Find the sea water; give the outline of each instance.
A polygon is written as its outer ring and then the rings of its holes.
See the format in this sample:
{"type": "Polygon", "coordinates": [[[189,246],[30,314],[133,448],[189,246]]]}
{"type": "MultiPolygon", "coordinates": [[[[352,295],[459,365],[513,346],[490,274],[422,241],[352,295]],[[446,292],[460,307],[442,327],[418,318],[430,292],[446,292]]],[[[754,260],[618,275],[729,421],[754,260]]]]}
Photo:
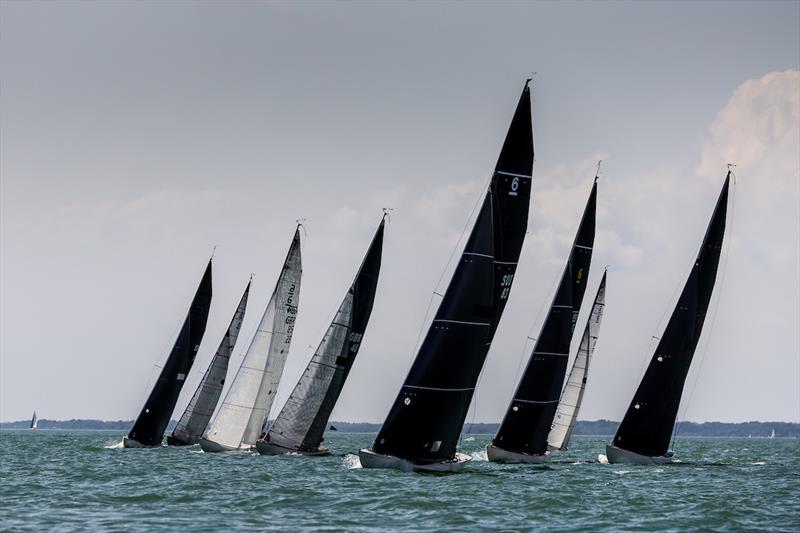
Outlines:
{"type": "Polygon", "coordinates": [[[481,435],[463,439],[461,450],[476,457],[462,473],[445,475],[421,474],[359,468],[358,449],[370,445],[375,435],[331,433],[325,437],[334,454],[328,457],[264,456],[248,452],[204,454],[198,446],[150,449],[125,449],[118,447],[122,431],[0,430],[0,530],[34,530],[199,531],[236,529],[259,530],[422,530],[668,531],[800,530],[800,441],[796,439],[734,438],[679,438],[674,447],[679,464],[646,466],[603,464],[597,460],[609,438],[575,437],[569,452],[554,454],[549,465],[502,465],[487,462],[484,448],[491,436],[481,435]]]}

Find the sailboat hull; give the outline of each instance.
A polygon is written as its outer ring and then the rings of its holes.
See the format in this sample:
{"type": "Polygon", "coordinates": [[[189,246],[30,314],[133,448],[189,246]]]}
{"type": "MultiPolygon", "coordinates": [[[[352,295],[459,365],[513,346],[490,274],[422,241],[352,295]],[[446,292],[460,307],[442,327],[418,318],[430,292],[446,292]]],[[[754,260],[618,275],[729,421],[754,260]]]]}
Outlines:
{"type": "Polygon", "coordinates": [[[546,462],[548,457],[549,452],[543,455],[533,455],[509,451],[491,444],[486,447],[487,457],[490,462],[507,463],[528,463],[533,464],[546,462]]]}
{"type": "Polygon", "coordinates": [[[359,458],[363,468],[370,468],[393,469],[408,472],[432,472],[453,473],[462,471],[465,464],[473,459],[471,456],[457,452],[455,457],[452,461],[429,463],[431,464],[421,464],[397,457],[393,456],[377,454],[370,449],[361,449],[359,452],[359,458]]]}
{"type": "Polygon", "coordinates": [[[170,435],[168,436],[167,437],[167,445],[170,446],[190,446],[196,443],[193,443],[187,442],[171,435],[170,435]]]}
{"type": "Polygon", "coordinates": [[[259,454],[264,455],[274,455],[297,454],[309,456],[328,456],[332,454],[328,448],[321,446],[316,450],[306,450],[294,449],[285,447],[259,440],[257,442],[255,447],[259,454]]]}
{"type": "Polygon", "coordinates": [[[158,445],[146,445],[139,442],[126,436],[123,439],[123,448],[152,448],[159,447],[161,446],[160,442],[158,445]]]}
{"type": "Polygon", "coordinates": [[[203,438],[199,442],[202,450],[206,453],[217,453],[221,452],[236,451],[240,448],[233,448],[225,446],[213,441],[203,438]]]}
{"type": "Polygon", "coordinates": [[[652,464],[668,464],[673,462],[672,456],[647,456],[619,448],[612,445],[606,445],[606,455],[608,462],[613,464],[618,463],[623,463],[647,465],[652,464]]]}

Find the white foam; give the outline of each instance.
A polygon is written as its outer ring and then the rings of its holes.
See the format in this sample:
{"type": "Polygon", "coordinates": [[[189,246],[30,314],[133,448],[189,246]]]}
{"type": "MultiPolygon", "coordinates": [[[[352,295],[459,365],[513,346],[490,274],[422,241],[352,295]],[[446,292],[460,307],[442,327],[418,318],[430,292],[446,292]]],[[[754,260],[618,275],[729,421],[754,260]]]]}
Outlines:
{"type": "Polygon", "coordinates": [[[474,452],[470,453],[471,456],[473,461],[488,461],[488,457],[486,449],[481,449],[474,452]]]}
{"type": "Polygon", "coordinates": [[[609,464],[609,462],[607,456],[604,454],[598,454],[598,455],[597,459],[600,464],[609,464]]]}
{"type": "Polygon", "coordinates": [[[765,461],[759,461],[757,462],[753,462],[749,464],[754,465],[762,466],[767,464],[766,463],[765,461]]]}
{"type": "Polygon", "coordinates": [[[464,442],[470,442],[475,440],[475,437],[468,437],[464,439],[464,442]]]}
{"type": "Polygon", "coordinates": [[[618,470],[613,472],[615,473],[613,474],[623,475],[631,472],[628,470],[618,470]]]}
{"type": "Polygon", "coordinates": [[[104,446],[105,449],[120,449],[124,447],[123,440],[118,441],[120,442],[115,442],[109,443],[104,446]]]}
{"type": "Polygon", "coordinates": [[[342,460],[343,464],[349,469],[361,469],[362,467],[360,460],[358,456],[354,454],[346,454],[342,460]]]}

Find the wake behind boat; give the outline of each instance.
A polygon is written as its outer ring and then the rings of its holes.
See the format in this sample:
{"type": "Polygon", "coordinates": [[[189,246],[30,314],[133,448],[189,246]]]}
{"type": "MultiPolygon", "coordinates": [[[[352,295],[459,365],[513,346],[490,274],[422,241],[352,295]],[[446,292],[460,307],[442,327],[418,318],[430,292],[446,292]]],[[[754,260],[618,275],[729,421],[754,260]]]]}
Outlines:
{"type": "Polygon", "coordinates": [[[510,292],[527,227],[533,162],[533,147],[529,79],[522,92],[489,186],[462,255],[430,327],[400,391],[371,448],[361,450],[359,454],[362,466],[368,468],[390,468],[415,471],[452,472],[461,470],[470,457],[456,452],[456,447],[480,373],[510,292]]]}

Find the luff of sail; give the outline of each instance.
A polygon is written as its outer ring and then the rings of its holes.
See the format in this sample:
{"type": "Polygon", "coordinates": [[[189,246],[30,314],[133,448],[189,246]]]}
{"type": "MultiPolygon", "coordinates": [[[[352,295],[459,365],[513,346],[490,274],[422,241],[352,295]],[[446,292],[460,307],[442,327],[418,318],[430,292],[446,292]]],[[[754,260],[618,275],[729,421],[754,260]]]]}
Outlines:
{"type": "Polygon", "coordinates": [[[729,188],[731,176],[730,171],[726,177],[697,257],[673,312],[639,386],[607,452],[609,462],[628,461],[669,460],[668,450],[686,378],[700,337],[715,283],[725,231],[729,188]]]}
{"type": "Polygon", "coordinates": [[[466,245],[436,314],[400,391],[371,449],[360,452],[362,466],[404,468],[408,462],[416,469],[433,468],[435,463],[446,469],[458,468],[453,464],[463,464],[462,457],[456,457],[456,446],[480,373],[510,292],[527,226],[533,162],[530,92],[527,81],[513,117],[487,192],[466,245]]]}
{"type": "MultiPolygon", "coordinates": [[[[597,183],[596,177],[556,293],[519,384],[496,435],[487,451],[490,461],[495,458],[496,449],[521,455],[536,456],[545,454],[547,450],[547,436],[551,427],[566,374],[571,341],[585,291],[590,267],[595,234],[597,183]]],[[[501,451],[499,460],[510,460],[501,451]]]]}
{"type": "Polygon", "coordinates": [[[210,259],[179,334],[153,388],[127,437],[122,441],[125,447],[143,447],[160,446],[167,426],[181,390],[190,371],[205,332],[212,295],[212,263],[210,259]]]}
{"type": "Polygon", "coordinates": [[[256,444],[258,451],[263,454],[277,454],[292,451],[318,455],[329,453],[327,448],[321,447],[324,431],[359,350],[372,310],[380,271],[385,222],[385,215],[379,225],[355,278],[319,346],[284,406],[264,436],[256,444]]]}
{"type": "Polygon", "coordinates": [[[229,361],[238,337],[246,308],[250,286],[248,282],[236,310],[219,346],[195,392],[181,417],[172,432],[167,438],[167,444],[172,445],[192,445],[198,443],[216,407],[223,389],[227,372],[229,361]]]}
{"type": "Polygon", "coordinates": [[[231,386],[200,441],[201,446],[206,453],[252,447],[260,435],[271,408],[289,351],[298,306],[302,271],[299,224],[298,225],[274,290],[231,386]]]}
{"type": "Polygon", "coordinates": [[[548,438],[548,449],[566,450],[574,428],[581,405],[587,381],[589,367],[599,333],[605,304],[605,297],[607,272],[604,272],[588,319],[584,331],[576,357],[560,399],[548,438]]]}

